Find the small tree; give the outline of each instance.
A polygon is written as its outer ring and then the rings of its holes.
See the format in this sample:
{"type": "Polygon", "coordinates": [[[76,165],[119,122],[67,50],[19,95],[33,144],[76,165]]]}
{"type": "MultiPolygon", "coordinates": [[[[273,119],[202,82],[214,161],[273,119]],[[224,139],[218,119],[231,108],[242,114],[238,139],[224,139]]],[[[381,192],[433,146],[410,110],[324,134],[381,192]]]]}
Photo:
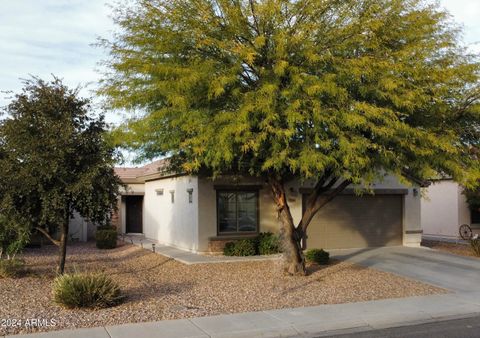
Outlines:
{"type": "Polygon", "coordinates": [[[37,229],[59,247],[58,273],[64,273],[69,223],[74,211],[94,222],[101,223],[108,222],[111,212],[115,207],[120,182],[113,169],[116,158],[114,150],[107,141],[103,114],[98,119],[89,115],[90,107],[89,100],[78,98],[78,91],[69,89],[57,78],[48,83],[36,78],[25,82],[25,87],[6,108],[6,118],[0,124],[0,198],[1,213],[16,220],[20,214],[23,221],[32,229],[37,229]],[[56,240],[51,235],[51,228],[60,230],[60,239],[56,240]]]}
{"type": "Polygon", "coordinates": [[[120,29],[111,41],[103,41],[111,56],[101,91],[112,108],[141,109],[145,114],[128,120],[118,132],[123,145],[138,151],[143,159],[169,154],[173,170],[214,175],[228,174],[251,175],[264,178],[269,182],[281,224],[287,272],[305,274],[301,242],[314,215],[351,183],[368,185],[389,172],[405,182],[427,179],[438,173],[449,175],[466,186],[474,185],[479,175],[479,161],[473,150],[479,143],[479,65],[477,56],[468,54],[459,42],[459,29],[450,22],[449,15],[432,4],[419,0],[331,0],[321,1],[299,0],[202,0],[192,1],[170,0],[136,0],[131,7],[119,7],[114,19],[120,29]],[[307,200],[302,218],[294,224],[283,184],[293,178],[316,181],[316,185],[307,200]]]}

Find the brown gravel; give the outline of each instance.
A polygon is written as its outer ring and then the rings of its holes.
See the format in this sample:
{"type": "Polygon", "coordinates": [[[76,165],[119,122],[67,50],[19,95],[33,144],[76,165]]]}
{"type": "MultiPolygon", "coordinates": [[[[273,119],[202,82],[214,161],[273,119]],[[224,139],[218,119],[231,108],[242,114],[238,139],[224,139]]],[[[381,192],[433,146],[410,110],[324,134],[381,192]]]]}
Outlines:
{"type": "Polygon", "coordinates": [[[119,283],[127,296],[126,302],[113,308],[98,310],[67,310],[52,303],[51,288],[56,257],[56,247],[28,250],[24,255],[29,271],[27,275],[19,279],[0,279],[0,319],[17,319],[24,322],[30,318],[53,319],[57,322],[54,327],[0,327],[0,335],[67,328],[92,327],[133,322],[152,321],[281,308],[310,306],[322,304],[331,304],[442,293],[444,290],[391,274],[357,266],[347,262],[334,262],[327,267],[309,266],[310,275],[306,277],[289,277],[281,274],[280,260],[192,265],[188,266],[131,245],[124,245],[112,250],[97,250],[93,243],[71,245],[68,250],[67,266],[70,270],[85,271],[104,271],[119,283]]]}
{"type": "Polygon", "coordinates": [[[422,246],[423,246],[457,255],[480,258],[475,255],[469,244],[460,244],[437,241],[432,241],[422,240],[422,246]]]}

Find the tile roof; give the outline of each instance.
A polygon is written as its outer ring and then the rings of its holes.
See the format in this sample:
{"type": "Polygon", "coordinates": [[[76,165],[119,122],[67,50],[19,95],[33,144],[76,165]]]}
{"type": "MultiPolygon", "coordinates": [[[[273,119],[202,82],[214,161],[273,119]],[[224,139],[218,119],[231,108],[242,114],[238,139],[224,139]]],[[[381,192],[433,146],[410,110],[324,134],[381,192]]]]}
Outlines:
{"type": "Polygon", "coordinates": [[[168,164],[167,159],[161,159],[145,165],[141,167],[115,167],[115,173],[119,176],[122,181],[130,181],[138,179],[140,177],[157,173],[165,169],[167,164],[168,164]]]}

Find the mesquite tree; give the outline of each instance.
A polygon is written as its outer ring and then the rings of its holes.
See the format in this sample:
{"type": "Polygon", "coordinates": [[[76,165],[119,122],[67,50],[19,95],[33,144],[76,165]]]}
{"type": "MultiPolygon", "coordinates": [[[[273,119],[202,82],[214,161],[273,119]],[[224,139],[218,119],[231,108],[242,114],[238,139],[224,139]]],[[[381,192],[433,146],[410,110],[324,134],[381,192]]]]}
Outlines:
{"type": "Polygon", "coordinates": [[[100,93],[106,96],[109,107],[137,111],[116,132],[124,146],[137,150],[143,159],[164,155],[170,156],[172,169],[193,173],[252,175],[265,178],[269,183],[278,211],[283,237],[287,271],[292,274],[305,273],[301,242],[313,215],[350,184],[367,186],[386,172],[398,176],[403,182],[427,178],[438,173],[449,175],[466,186],[473,185],[479,174],[478,163],[474,150],[479,140],[479,64],[475,55],[470,55],[461,45],[459,38],[461,32],[438,5],[418,0],[191,0],[138,0],[114,11],[114,19],[119,29],[110,41],[100,41],[110,54],[100,93]],[[293,178],[316,180],[315,188],[308,198],[302,218],[295,223],[290,212],[284,184],[293,178]]]}
{"type": "Polygon", "coordinates": [[[120,182],[113,169],[117,157],[114,149],[107,140],[108,136],[103,116],[96,117],[92,115],[89,100],[78,97],[78,91],[69,89],[58,79],[48,82],[35,78],[26,82],[23,91],[16,95],[5,111],[5,118],[0,123],[0,213],[6,215],[23,226],[40,231],[59,247],[58,273],[64,273],[69,225],[69,221],[75,210],[83,217],[97,223],[106,223],[109,219],[112,209],[116,207],[117,196],[120,182]],[[59,239],[54,238],[51,233],[59,229],[59,239]]]}

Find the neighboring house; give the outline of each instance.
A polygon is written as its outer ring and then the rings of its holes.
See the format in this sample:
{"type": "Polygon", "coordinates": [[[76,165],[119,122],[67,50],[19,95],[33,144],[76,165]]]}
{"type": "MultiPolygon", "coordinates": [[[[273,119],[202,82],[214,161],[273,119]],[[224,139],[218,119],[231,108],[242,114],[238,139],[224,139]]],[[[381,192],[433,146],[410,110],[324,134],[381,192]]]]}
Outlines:
{"type": "Polygon", "coordinates": [[[442,179],[438,180],[433,180],[431,185],[427,188],[424,188],[421,204],[421,215],[423,234],[423,238],[434,240],[455,240],[459,239],[459,226],[463,224],[467,224],[471,226],[474,231],[478,232],[480,229],[480,212],[470,210],[465,197],[462,186],[450,179],[442,179]]]}
{"type": "MultiPolygon", "coordinates": [[[[165,163],[161,160],[139,168],[116,168],[116,172],[127,186],[119,199],[118,212],[113,219],[113,223],[117,226],[119,233],[137,233],[165,244],[193,252],[208,253],[220,252],[227,241],[254,236],[260,232],[278,232],[279,228],[276,209],[272,199],[270,190],[263,180],[252,178],[234,179],[230,177],[215,180],[189,175],[166,174],[162,169],[165,163]]],[[[387,176],[383,182],[373,185],[375,195],[356,196],[352,189],[348,189],[322,209],[314,218],[308,229],[307,248],[359,248],[398,245],[419,246],[421,239],[420,204],[419,188],[409,188],[399,183],[392,177],[387,176]]],[[[295,221],[298,222],[301,216],[304,194],[308,193],[313,184],[295,181],[287,185],[287,197],[295,221]]]]}

